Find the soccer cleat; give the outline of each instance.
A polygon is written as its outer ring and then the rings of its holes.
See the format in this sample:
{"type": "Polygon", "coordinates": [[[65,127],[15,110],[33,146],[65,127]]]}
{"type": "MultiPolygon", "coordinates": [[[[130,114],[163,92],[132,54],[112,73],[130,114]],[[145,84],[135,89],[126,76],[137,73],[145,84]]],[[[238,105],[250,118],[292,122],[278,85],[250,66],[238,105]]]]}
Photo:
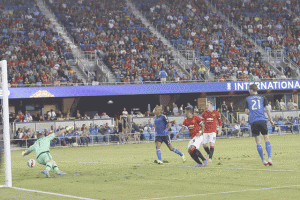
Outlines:
{"type": "Polygon", "coordinates": [[[268,163],[267,163],[269,166],[273,166],[272,159],[270,158],[268,158],[268,163]]]}
{"type": "Polygon", "coordinates": [[[206,155],[205,159],[208,160],[209,159],[209,155],[206,155]]]}
{"type": "Polygon", "coordinates": [[[181,156],[182,158],[184,164],[186,162],[186,158],[185,158],[184,154],[181,156]]]}
{"type": "Polygon", "coordinates": [[[154,163],[161,164],[162,164],[164,163],[160,160],[155,160],[154,163]]]}
{"type": "Polygon", "coordinates": [[[208,159],[209,164],[211,161],[212,163],[212,159],[208,159]]]}
{"type": "Polygon", "coordinates": [[[192,167],[202,167],[202,164],[196,163],[198,164],[192,167]]]}
{"type": "Polygon", "coordinates": [[[43,170],[42,173],[46,175],[46,178],[49,178],[50,177],[49,170],[43,170]]]}
{"type": "Polygon", "coordinates": [[[66,173],[60,170],[57,170],[56,174],[57,172],[57,175],[66,175],[66,173]]]}
{"type": "Polygon", "coordinates": [[[209,162],[210,161],[206,160],[204,161],[203,162],[202,168],[203,167],[205,167],[209,162]]]}
{"type": "Polygon", "coordinates": [[[268,164],[269,163],[265,160],[263,160],[263,163],[266,167],[268,164]]]}

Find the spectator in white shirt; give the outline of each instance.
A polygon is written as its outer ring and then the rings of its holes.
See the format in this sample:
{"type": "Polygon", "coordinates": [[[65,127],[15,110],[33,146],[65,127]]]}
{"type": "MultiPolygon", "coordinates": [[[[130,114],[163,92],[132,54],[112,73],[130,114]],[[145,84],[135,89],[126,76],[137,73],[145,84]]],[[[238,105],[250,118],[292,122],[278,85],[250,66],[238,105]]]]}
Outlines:
{"type": "Polygon", "coordinates": [[[274,39],[271,35],[266,39],[270,42],[273,42],[274,40],[274,39]]]}
{"type": "Polygon", "coordinates": [[[56,117],[56,113],[55,112],[52,108],[48,113],[48,115],[52,120],[56,117]]]}
{"type": "Polygon", "coordinates": [[[216,58],[218,58],[219,57],[217,52],[215,50],[211,55],[211,57],[216,58]]]}
{"type": "Polygon", "coordinates": [[[111,118],[105,113],[107,112],[103,112],[103,115],[102,113],[101,119],[106,119],[111,118]]]}
{"type": "Polygon", "coordinates": [[[32,122],[33,121],[32,117],[28,111],[26,111],[25,114],[24,118],[24,122],[32,122]]]}
{"type": "Polygon", "coordinates": [[[280,101],[280,109],[282,110],[286,110],[287,109],[286,106],[285,102],[284,102],[282,98],[280,101]]]}
{"type": "Polygon", "coordinates": [[[144,115],[139,111],[137,115],[137,117],[144,117],[144,115]]]}

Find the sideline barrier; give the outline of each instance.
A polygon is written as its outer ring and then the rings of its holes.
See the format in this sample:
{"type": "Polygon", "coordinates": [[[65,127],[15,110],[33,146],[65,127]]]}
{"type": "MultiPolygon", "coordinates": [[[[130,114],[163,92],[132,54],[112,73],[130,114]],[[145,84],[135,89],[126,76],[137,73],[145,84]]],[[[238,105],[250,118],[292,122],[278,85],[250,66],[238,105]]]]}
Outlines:
{"type": "MultiPolygon", "coordinates": [[[[72,136],[68,137],[62,136],[56,137],[51,143],[51,148],[71,147],[84,146],[89,146],[112,145],[128,144],[143,143],[154,143],[156,133],[153,131],[144,131],[142,132],[131,133],[109,134],[100,134],[96,135],[90,134],[89,137],[83,136],[72,136]]],[[[221,136],[217,136],[217,139],[233,138],[240,137],[251,137],[252,135],[249,127],[241,127],[240,132],[232,127],[222,128],[222,132],[221,136]]],[[[275,126],[273,131],[271,126],[268,126],[270,135],[300,134],[300,124],[294,124],[292,125],[279,125],[275,126]]],[[[11,148],[15,150],[20,149],[25,149],[29,147],[37,140],[35,139],[12,139],[10,144],[16,145],[11,148]]],[[[172,126],[172,130],[170,136],[172,141],[186,141],[190,140],[190,132],[186,131],[177,138],[175,138],[176,133],[177,134],[181,127],[176,128],[172,126]]]]}
{"type": "Polygon", "coordinates": [[[14,123],[13,129],[13,133],[14,132],[18,130],[18,128],[22,128],[24,127],[29,128],[33,131],[42,131],[45,129],[51,130],[52,126],[54,131],[55,130],[60,126],[62,127],[71,126],[82,127],[83,124],[85,124],[87,128],[89,127],[92,122],[93,126],[98,125],[98,126],[107,124],[108,123],[109,126],[112,126],[114,124],[114,120],[113,118],[109,118],[107,119],[99,119],[79,120],[74,120],[66,121],[68,120],[56,121],[52,121],[32,122],[27,123],[23,122],[20,122],[14,123]]]}
{"type": "MultiPolygon", "coordinates": [[[[282,116],[285,120],[288,117],[299,117],[300,115],[300,111],[298,110],[287,110],[285,111],[271,111],[270,114],[271,112],[271,117],[273,118],[277,115],[278,117],[282,116]]],[[[244,112],[237,112],[239,122],[240,120],[241,122],[242,117],[244,117],[247,123],[248,119],[248,115],[244,112]]],[[[265,112],[265,114],[267,118],[267,114],[265,112]]]]}

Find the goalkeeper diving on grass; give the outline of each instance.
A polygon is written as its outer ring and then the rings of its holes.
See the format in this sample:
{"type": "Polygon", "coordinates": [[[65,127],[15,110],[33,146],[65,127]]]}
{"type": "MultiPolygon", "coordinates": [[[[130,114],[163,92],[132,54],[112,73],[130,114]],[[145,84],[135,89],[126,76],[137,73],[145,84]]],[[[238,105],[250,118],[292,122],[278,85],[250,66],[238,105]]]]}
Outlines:
{"type": "Polygon", "coordinates": [[[41,172],[46,175],[47,178],[51,177],[50,176],[49,170],[52,168],[57,174],[58,175],[66,175],[66,173],[59,170],[57,165],[50,154],[50,142],[56,137],[63,134],[67,129],[67,131],[71,129],[72,129],[72,127],[68,127],[65,129],[63,129],[55,133],[49,134],[49,135],[45,137],[43,133],[38,133],[37,136],[37,140],[33,145],[29,147],[29,149],[22,152],[22,155],[25,156],[29,154],[34,151],[36,151],[36,158],[38,163],[44,165],[46,165],[46,169],[41,172]]]}

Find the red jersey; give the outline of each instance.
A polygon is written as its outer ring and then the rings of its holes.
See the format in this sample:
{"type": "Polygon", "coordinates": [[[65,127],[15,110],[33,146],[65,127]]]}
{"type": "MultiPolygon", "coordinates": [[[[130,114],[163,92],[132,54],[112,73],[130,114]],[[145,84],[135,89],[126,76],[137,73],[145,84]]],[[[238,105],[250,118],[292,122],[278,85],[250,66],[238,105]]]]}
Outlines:
{"type": "Polygon", "coordinates": [[[217,123],[218,121],[218,126],[222,126],[222,123],[219,112],[215,110],[211,112],[205,111],[203,112],[201,117],[205,124],[204,131],[204,133],[217,133],[217,123]]]}
{"type": "Polygon", "coordinates": [[[183,123],[183,126],[186,126],[188,128],[191,135],[191,139],[193,139],[200,131],[200,124],[202,121],[202,119],[198,116],[195,115],[191,118],[186,118],[183,123]]]}

